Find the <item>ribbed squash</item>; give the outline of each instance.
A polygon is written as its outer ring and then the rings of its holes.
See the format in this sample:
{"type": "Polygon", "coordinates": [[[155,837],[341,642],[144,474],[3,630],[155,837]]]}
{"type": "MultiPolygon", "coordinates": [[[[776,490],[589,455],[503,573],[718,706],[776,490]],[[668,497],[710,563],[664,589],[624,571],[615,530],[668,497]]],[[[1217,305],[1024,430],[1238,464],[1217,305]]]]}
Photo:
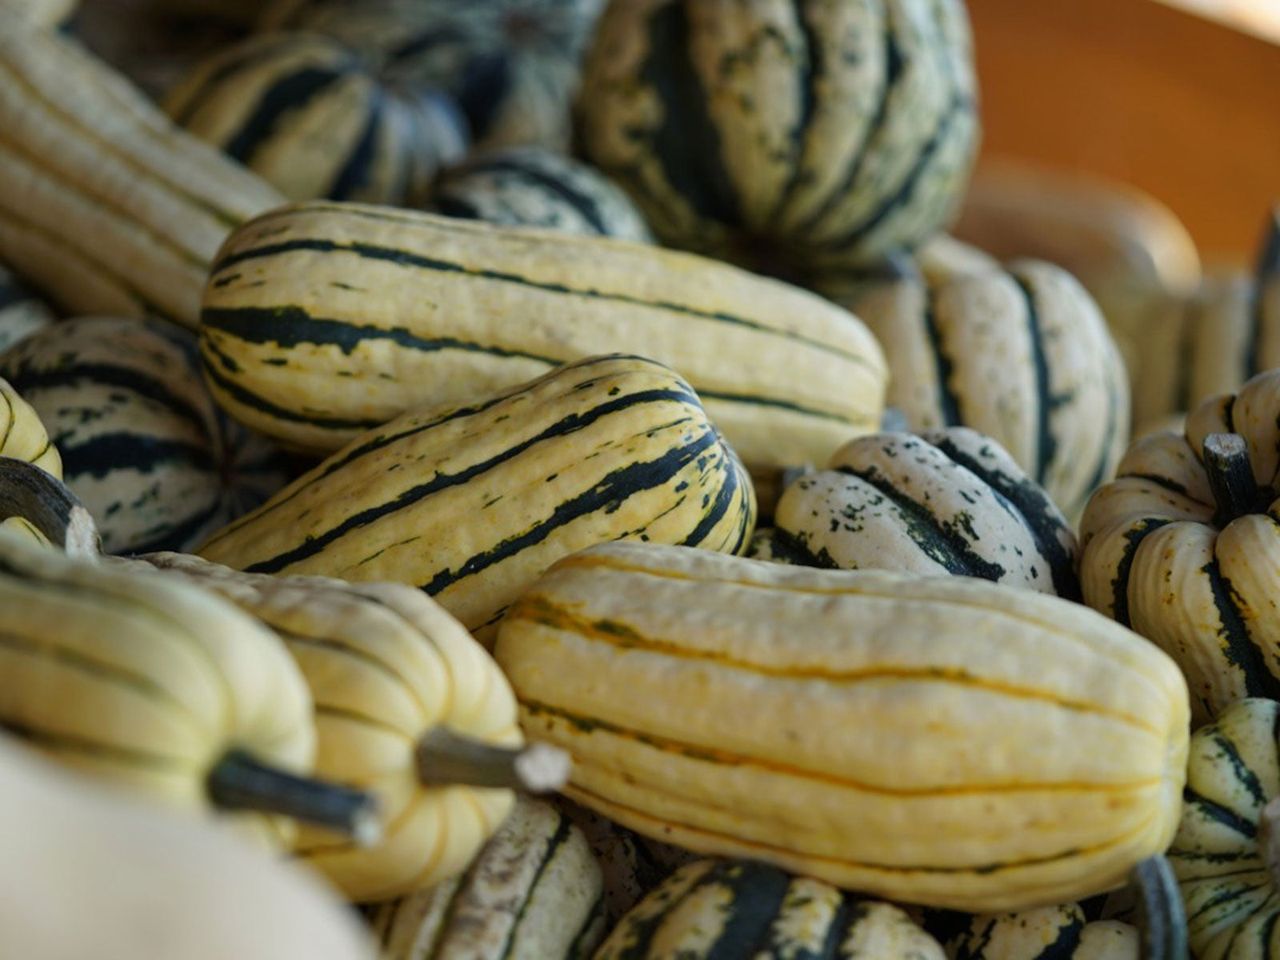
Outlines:
{"type": "Polygon", "coordinates": [[[141,316],[156,314],[195,327],[201,292],[212,257],[230,229],[250,216],[280,204],[284,199],[258,177],[171,124],[159,109],[119,74],[66,37],[27,24],[0,9],[0,258],[23,274],[68,312],[141,316]]]}
{"type": "Polygon", "coordinates": [[[190,548],[285,485],[288,465],[274,447],[221,415],[202,381],[195,337],[187,331],[159,321],[96,317],[68,320],[30,336],[0,357],[0,376],[8,377],[41,417],[62,454],[64,480],[97,519],[108,552],[190,548]]]}
{"type": "Polygon", "coordinates": [[[18,276],[0,263],[0,354],[25,337],[51,324],[55,318],[50,308],[27,287],[18,276]]]}
{"type": "Polygon", "coordinates": [[[318,573],[353,580],[390,580],[418,585],[484,640],[507,605],[553,562],[588,545],[621,538],[688,544],[732,552],[744,550],[754,522],[754,499],[744,470],[707,418],[690,387],[670,369],[641,358],[610,356],[568,365],[528,384],[473,406],[411,413],[361,437],[295,481],[261,507],[214,536],[199,552],[208,559],[255,573],[318,573]]]}
{"type": "Polygon", "coordinates": [[[484,152],[447,171],[435,184],[429,208],[448,216],[482,220],[500,225],[539,227],[577,234],[606,236],[646,243],[653,239],[639,211],[619,187],[589,165],[542,147],[526,147],[484,152]]]}
{"type": "Polygon", "coordinates": [[[764,469],[825,460],[839,445],[879,424],[887,373],[879,347],[864,326],[847,312],[803,291],[689,255],[597,238],[564,236],[368,206],[313,202],[265,216],[237,231],[222,250],[206,291],[202,316],[202,345],[208,375],[219,404],[248,425],[294,446],[327,452],[414,406],[471,402],[539,375],[556,365],[616,350],[650,357],[680,370],[707,403],[708,412],[749,466],[764,469]]]}
{"type": "Polygon", "coordinates": [[[1237,389],[1252,376],[1280,366],[1280,208],[1272,215],[1253,276],[1239,270],[1212,271],[1192,295],[1175,301],[1148,323],[1144,345],[1144,364],[1135,388],[1135,422],[1141,426],[1163,416],[1193,410],[1207,398],[1237,389]]]}
{"type": "MultiPolygon", "coordinates": [[[[58,761],[176,807],[200,810],[226,803],[245,782],[236,772],[237,753],[300,775],[310,770],[315,744],[310,698],[301,674],[277,637],[223,600],[153,571],[116,569],[31,544],[0,529],[0,609],[4,609],[4,635],[0,650],[0,726],[58,761]]],[[[286,844],[292,832],[290,822],[253,813],[236,816],[242,827],[275,844],[286,844]]]]}
{"type": "Polygon", "coordinates": [[[873,571],[820,571],[648,544],[611,543],[582,552],[557,563],[512,606],[501,626],[495,654],[517,693],[525,734],[565,747],[576,759],[568,796],[631,828],[699,852],[750,857],[880,897],[974,911],[995,911],[1058,903],[1117,885],[1135,863],[1165,848],[1176,826],[1185,767],[1188,714],[1186,686],[1174,663],[1150,643],[1075,603],[967,578],[924,578],[873,571]]]}
{"type": "Polygon", "coordinates": [[[822,471],[801,476],[785,489],[774,512],[775,533],[757,549],[757,557],[772,560],[775,552],[795,562],[830,568],[896,570],[930,576],[951,574],[976,577],[1078,599],[1075,536],[1056,506],[995,441],[967,428],[955,427],[921,434],[883,433],[864,436],[840,448],[822,471]]]}
{"type": "Polygon", "coordinates": [[[1225,708],[1213,724],[1198,729],[1191,739],[1188,778],[1181,823],[1169,853],[1186,905],[1192,954],[1200,960],[1263,960],[1280,950],[1280,851],[1277,847],[1280,785],[1280,746],[1277,742],[1280,703],[1251,697],[1225,708]]]}
{"type": "Polygon", "coordinates": [[[563,151],[569,144],[570,104],[579,82],[579,60],[603,0],[355,0],[277,0],[267,6],[260,27],[315,30],[335,38],[374,61],[390,83],[403,90],[446,90],[462,105],[476,142],[483,147],[536,144],[563,151]]]}
{"type": "Polygon", "coordinates": [[[580,128],[583,154],[627,189],[663,242],[783,275],[803,274],[823,263],[871,262],[894,248],[913,246],[948,222],[960,200],[978,139],[968,19],[961,0],[865,0],[857,3],[769,0],[748,4],[679,0],[615,0],[602,17],[585,66],[580,128]]]}
{"type": "Polygon", "coordinates": [[[324,197],[399,205],[424,201],[433,178],[442,166],[463,157],[467,138],[465,123],[448,97],[404,96],[382,85],[358,55],[331,39],[318,35],[291,33],[253,36],[204,60],[166,99],[166,110],[177,123],[256,172],[292,200],[324,197]]]}
{"type": "Polygon", "coordinates": [[[899,908],[889,904],[852,896],[816,879],[790,876],[777,868],[760,863],[700,860],[680,869],[633,909],[610,934],[592,960],[713,960],[720,957],[733,958],[828,960],[946,960],[941,946],[899,908]]]}
{"type": "MultiPolygon", "coordinates": [[[[986,914],[969,917],[951,937],[943,942],[948,960],[1145,960],[1140,933],[1136,927],[1118,920],[1090,920],[1079,904],[1073,902],[1008,914],[986,914]]],[[[1186,960],[1185,950],[1177,960],[1186,960]]],[[[926,928],[933,932],[933,927],[926,923],[926,928]]]]}
{"type": "Polygon", "coordinates": [[[891,372],[888,404],[902,411],[913,431],[963,424],[995,439],[1070,518],[1077,516],[1089,494],[1112,474],[1129,437],[1129,392],[1124,365],[1097,306],[1076,280],[1058,267],[1035,261],[1022,261],[984,271],[961,251],[948,250],[919,264],[901,261],[899,277],[847,286],[838,278],[829,278],[824,290],[862,317],[883,345],[891,372]]]}
{"type": "Polygon", "coordinates": [[[1248,696],[1280,696],[1280,370],[1252,378],[1237,394],[1211,398],[1188,418],[1185,434],[1157,433],[1136,443],[1121,462],[1117,479],[1097,492],[1088,504],[1082,524],[1081,580],[1085,602],[1159,644],[1178,662],[1187,678],[1197,718],[1202,722],[1233,701],[1248,696]]]}
{"type": "Polygon", "coordinates": [[[474,960],[586,960],[605,933],[600,869],[580,831],[564,815],[548,804],[520,798],[508,819],[463,876],[381,906],[372,913],[373,930],[380,941],[384,960],[444,960],[458,956],[474,960]]]}
{"type": "Polygon", "coordinates": [[[314,698],[317,741],[316,774],[372,793],[378,798],[385,825],[380,843],[366,848],[323,831],[303,828],[294,855],[321,871],[353,901],[383,900],[437,884],[461,872],[512,809],[512,790],[436,784],[421,779],[432,771],[431,732],[439,728],[481,744],[517,746],[522,742],[511,689],[493,661],[454,619],[419,591],[399,584],[351,584],[331,579],[243,574],[191,556],[161,553],[142,557],[150,564],[226,598],[279,633],[300,668],[314,698]]]}

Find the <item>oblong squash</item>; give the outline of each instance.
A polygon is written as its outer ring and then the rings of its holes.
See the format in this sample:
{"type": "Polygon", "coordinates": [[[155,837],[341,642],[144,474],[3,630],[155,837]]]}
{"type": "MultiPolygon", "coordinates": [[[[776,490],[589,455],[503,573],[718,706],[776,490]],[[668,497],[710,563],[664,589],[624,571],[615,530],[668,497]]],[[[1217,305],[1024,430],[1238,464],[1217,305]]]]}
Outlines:
{"type": "Polygon", "coordinates": [[[213,391],[226,410],[253,428],[295,446],[329,453],[361,432],[417,406],[471,402],[544,373],[556,365],[614,351],[649,357],[677,369],[700,394],[711,416],[751,469],[820,462],[842,443],[879,424],[887,374],[880,348],[865,327],[849,313],[807,292],[690,255],[596,237],[577,237],[362,205],[312,202],[262,217],[232,234],[210,276],[202,313],[202,350],[213,391]]]}
{"type": "Polygon", "coordinates": [[[352,580],[390,580],[418,585],[484,640],[508,604],[556,559],[595,543],[624,538],[683,543],[732,552],[744,550],[754,523],[754,493],[736,456],[709,421],[692,389],[670,369],[641,358],[609,356],[573,364],[474,406],[410,413],[359,438],[284,489],[256,511],[218,533],[198,551],[206,558],[255,573],[317,573],[352,580]]]}
{"type": "Polygon", "coordinates": [[[563,559],[513,604],[500,628],[495,654],[517,693],[525,734],[563,746],[576,758],[568,796],[633,829],[698,851],[760,859],[857,890],[904,901],[976,911],[996,911],[1061,902],[1116,886],[1138,861],[1164,849],[1173,835],[1181,803],[1189,713],[1187,687],[1173,661],[1148,642],[1075,603],[967,578],[917,578],[874,571],[821,571],[650,544],[612,543],[563,559]]]}

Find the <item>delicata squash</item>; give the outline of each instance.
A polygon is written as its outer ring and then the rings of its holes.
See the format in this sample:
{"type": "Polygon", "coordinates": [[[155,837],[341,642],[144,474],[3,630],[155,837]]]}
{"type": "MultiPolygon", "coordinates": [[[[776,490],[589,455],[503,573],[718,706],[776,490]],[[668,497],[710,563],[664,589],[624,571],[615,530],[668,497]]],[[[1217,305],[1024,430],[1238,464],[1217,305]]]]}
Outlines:
{"type": "Polygon", "coordinates": [[[576,761],[567,796],[633,829],[701,852],[762,860],[860,891],[901,901],[987,912],[1058,903],[1118,886],[1136,863],[1166,848],[1177,825],[1185,770],[1189,711],[1186,685],[1172,660],[1151,644],[1075,603],[967,578],[918,578],[874,571],[823,571],[648,544],[612,542],[561,560],[520,597],[501,623],[495,654],[517,693],[525,734],[563,746],[576,761]]]}

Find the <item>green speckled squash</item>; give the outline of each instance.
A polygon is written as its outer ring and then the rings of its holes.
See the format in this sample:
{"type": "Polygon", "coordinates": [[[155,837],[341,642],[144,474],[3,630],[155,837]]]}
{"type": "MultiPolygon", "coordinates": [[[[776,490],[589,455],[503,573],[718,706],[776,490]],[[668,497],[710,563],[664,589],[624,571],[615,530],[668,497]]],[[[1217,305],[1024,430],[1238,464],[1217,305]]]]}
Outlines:
{"type": "Polygon", "coordinates": [[[1280,795],[1280,743],[1276,742],[1280,719],[1280,703],[1262,699],[1244,699],[1224,709],[1215,722],[1196,731],[1191,738],[1187,782],[1181,822],[1169,854],[1186,904],[1192,953],[1197,960],[1263,960],[1280,954],[1280,850],[1277,845],[1280,810],[1275,799],[1280,795]]]}
{"type": "Polygon", "coordinates": [[[534,144],[562,150],[568,147],[570,104],[579,84],[579,59],[603,0],[279,0],[269,6],[260,26],[271,29],[304,29],[329,35],[367,56],[389,83],[402,90],[441,89],[452,95],[461,104],[476,143],[482,148],[534,144]]]}
{"type": "Polygon", "coordinates": [[[177,123],[256,172],[292,200],[323,198],[401,205],[423,201],[438,169],[464,155],[467,137],[465,122],[447,96],[402,95],[382,84],[357,54],[324,35],[286,34],[256,35],[205,60],[167,97],[166,110],[177,123]]]}
{"type": "Polygon", "coordinates": [[[720,957],[770,960],[945,960],[941,946],[896,906],[850,895],[816,879],[792,876],[774,867],[757,863],[703,859],[682,867],[625,916],[594,956],[594,960],[713,960],[720,957]]]}
{"type": "Polygon", "coordinates": [[[548,804],[521,797],[509,817],[462,876],[372,909],[371,919],[386,960],[586,960],[604,935],[603,890],[600,870],[583,835],[564,814],[548,804]]]}
{"type": "Polygon", "coordinates": [[[948,221],[960,199],[975,149],[978,127],[967,15],[961,0],[869,0],[835,3],[818,0],[762,0],[751,4],[679,0],[614,0],[602,17],[585,66],[580,125],[584,155],[628,189],[663,242],[785,275],[804,273],[820,263],[871,262],[891,249],[917,244],[948,221]]]}
{"type": "Polygon", "coordinates": [[[63,479],[96,518],[107,552],[189,549],[223,524],[251,508],[287,481],[287,467],[276,448],[221,415],[202,380],[194,335],[169,323],[94,316],[67,320],[28,337],[0,357],[0,371],[36,410],[63,456],[63,479]]]}
{"type": "Polygon", "coordinates": [[[856,439],[838,450],[824,469],[798,478],[785,489],[774,513],[775,532],[757,547],[757,556],[832,568],[897,570],[929,576],[950,575],[972,576],[1076,599],[1080,593],[1074,570],[1077,542],[1065,519],[1044,491],[1027,477],[998,443],[968,428],[954,427],[915,436],[903,433],[880,433],[856,439]]]}
{"type": "Polygon", "coordinates": [[[589,165],[545,148],[521,147],[483,153],[446,172],[436,183],[430,206],[437,213],[511,226],[539,227],[577,234],[607,236],[639,242],[652,242],[652,237],[638,209],[618,186],[589,165]]]}
{"type": "Polygon", "coordinates": [[[46,303],[32,292],[14,272],[0,263],[0,354],[25,337],[51,324],[55,318],[54,313],[46,303]]]}
{"type": "Polygon", "coordinates": [[[888,404],[902,411],[912,431],[964,425],[995,439],[1034,482],[1040,484],[1069,519],[1077,517],[1090,493],[1111,476],[1129,438],[1129,391],[1125,367],[1095,302],[1070,274],[1046,262],[1024,261],[984,267],[981,255],[958,244],[931,250],[922,261],[897,260],[894,277],[864,279],[829,275],[819,288],[862,318],[881,341],[891,370],[888,404]]]}

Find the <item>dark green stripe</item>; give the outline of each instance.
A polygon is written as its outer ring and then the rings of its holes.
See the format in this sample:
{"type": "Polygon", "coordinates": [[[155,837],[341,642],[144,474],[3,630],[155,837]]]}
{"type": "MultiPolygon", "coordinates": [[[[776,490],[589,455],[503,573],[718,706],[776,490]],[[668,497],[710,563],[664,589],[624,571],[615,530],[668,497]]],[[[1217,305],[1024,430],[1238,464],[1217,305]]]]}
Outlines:
{"type": "Polygon", "coordinates": [[[537,866],[530,881],[522,887],[523,897],[509,929],[500,954],[498,954],[499,960],[508,960],[517,944],[520,925],[526,915],[540,881],[563,846],[570,841],[573,827],[568,818],[562,812],[556,811],[557,823],[556,830],[548,839],[537,866]]]}
{"type": "Polygon", "coordinates": [[[287,50],[291,38],[282,37],[266,43],[245,44],[235,49],[220,66],[209,74],[200,85],[172,116],[179,126],[188,126],[196,114],[218,90],[224,81],[247,67],[271,60],[279,55],[282,47],[287,50]]]}
{"type": "Polygon", "coordinates": [[[947,436],[931,436],[929,442],[955,463],[975,474],[1016,511],[1017,517],[1030,532],[1039,552],[1049,565],[1055,592],[1058,596],[1073,600],[1080,599],[1080,586],[1075,571],[1075,559],[1059,538],[1059,534],[1066,534],[1070,543],[1074,537],[1054,503],[1040,486],[1024,476],[1016,478],[987,466],[981,459],[971,456],[947,436]]]}
{"type": "Polygon", "coordinates": [[[1225,659],[1239,669],[1244,677],[1246,697],[1263,697],[1273,700],[1280,700],[1280,680],[1268,669],[1265,656],[1251,638],[1245,621],[1240,611],[1238,597],[1229,580],[1222,576],[1216,557],[1200,569],[1207,578],[1221,623],[1218,635],[1224,642],[1221,649],[1225,659]]]}
{"type": "MultiPolygon", "coordinates": [[[[463,484],[513,459],[538,444],[566,436],[586,428],[606,416],[642,403],[674,402],[685,403],[688,395],[678,390],[649,390],[614,398],[584,412],[571,414],[497,455],[453,474],[437,473],[429,480],[406,490],[390,502],[357,512],[335,527],[306,541],[294,549],[250,566],[248,571],[275,573],[289,565],[320,553],[327,546],[352,530],[371,523],[445,489],[463,484]]],[[[647,480],[646,487],[654,485],[651,467],[665,463],[665,458],[675,454],[682,467],[719,439],[709,428],[701,437],[686,447],[677,447],[652,464],[639,462],[604,478],[593,491],[558,507],[551,522],[572,504],[600,501],[600,507],[621,501],[639,489],[614,490],[616,483],[624,474],[630,482],[647,480]]],[[[430,593],[435,593],[487,555],[472,558],[455,576],[444,570],[425,588],[430,593]],[[438,580],[441,585],[433,589],[438,580]]],[[[539,541],[549,533],[548,529],[530,543],[539,541]]],[[[546,524],[531,530],[530,536],[546,524]]]]}
{"type": "Polygon", "coordinates": [[[341,201],[355,198],[360,190],[369,185],[371,172],[377,159],[379,135],[387,108],[387,99],[378,83],[371,83],[369,100],[365,107],[368,113],[365,124],[355,145],[327,191],[327,197],[341,201]]]}
{"type": "MultiPolygon", "coordinates": [[[[606,236],[613,232],[599,205],[598,198],[575,188],[573,184],[558,176],[531,164],[521,163],[518,159],[502,157],[470,163],[457,175],[461,178],[464,192],[467,186],[467,176],[473,174],[505,174],[518,180],[520,186],[538,188],[579,214],[598,234],[606,236]]],[[[452,184],[446,184],[443,190],[445,199],[449,199],[448,192],[452,184]]],[[[500,185],[498,190],[509,189],[504,185],[500,185]]],[[[457,198],[465,204],[465,198],[457,198]]]]}
{"type": "Polygon", "coordinates": [[[341,70],[327,65],[326,67],[304,67],[273,84],[260,96],[253,111],[223,147],[225,154],[250,167],[257,152],[277,135],[280,122],[289,113],[306,108],[312,101],[346,76],[341,70]]]}
{"type": "Polygon", "coordinates": [[[388,340],[401,347],[422,352],[457,350],[501,357],[533,360],[552,366],[560,365],[565,360],[518,350],[466,341],[450,337],[422,338],[401,327],[388,329],[333,319],[314,317],[299,306],[282,306],[273,308],[205,308],[202,312],[202,324],[253,344],[274,344],[286,349],[306,344],[337,347],[347,357],[366,342],[388,340]]]}
{"type": "MultiPolygon", "coordinates": [[[[816,109],[819,88],[827,78],[821,39],[805,14],[807,7],[805,0],[791,0],[791,12],[801,39],[800,50],[793,66],[798,78],[799,99],[796,119],[789,131],[791,169],[786,185],[780,193],[768,220],[773,225],[792,202],[796,190],[807,178],[804,163],[805,149],[816,109]]],[[[774,225],[768,232],[778,233],[774,225]]]]}
{"type": "Polygon", "coordinates": [[[206,447],[152,435],[116,432],[97,434],[80,441],[74,431],[60,438],[64,482],[74,488],[77,480],[88,476],[100,480],[118,471],[132,470],[147,475],[174,465],[188,466],[207,473],[211,484],[218,485],[220,465],[216,463],[206,447]]]}
{"type": "Polygon", "coordinates": [[[925,507],[900,491],[874,467],[858,469],[841,465],[839,472],[852,476],[870,485],[898,510],[903,522],[904,531],[922,552],[937,562],[952,574],[998,581],[1006,571],[998,564],[984,559],[974,552],[969,542],[951,524],[942,522],[925,507]]]}
{"type": "Polygon", "coordinates": [[[1244,838],[1250,840],[1256,839],[1257,831],[1255,821],[1209,799],[1187,786],[1183,792],[1184,803],[1192,805],[1208,819],[1232,830],[1244,838]]]}
{"type": "MultiPolygon", "coordinates": [[[[1280,910],[1276,910],[1268,917],[1259,930],[1259,944],[1262,950],[1260,960],[1272,960],[1280,951],[1280,944],[1275,943],[1275,932],[1280,916],[1280,910]]],[[[1273,892],[1264,902],[1272,904],[1273,909],[1276,905],[1277,895],[1273,892]]]]}
{"type": "Polygon", "coordinates": [[[767,540],[769,550],[778,557],[790,564],[817,568],[834,569],[839,568],[825,551],[821,557],[809,550],[806,544],[797,536],[782,528],[774,528],[769,533],[767,540]]]}
{"type": "Polygon", "coordinates": [[[1044,482],[1050,465],[1057,452],[1057,440],[1052,430],[1051,413],[1057,402],[1051,392],[1051,378],[1035,295],[1029,283],[1021,277],[1010,274],[1023,296],[1026,306],[1027,329],[1034,372],[1034,398],[1037,426],[1037,444],[1035,468],[1032,473],[1035,480],[1040,483],[1044,482]]]}
{"type": "MultiPolygon", "coordinates": [[[[719,477],[720,484],[713,503],[693,530],[679,545],[696,547],[704,546],[704,542],[711,532],[724,518],[733,504],[739,500],[741,476],[737,466],[724,455],[724,449],[720,448],[716,463],[711,465],[711,473],[713,481],[719,477]]],[[[745,504],[741,512],[746,513],[745,504]]]]}
{"type": "MultiPolygon", "coordinates": [[[[1233,884],[1227,886],[1218,893],[1206,899],[1195,912],[1189,913],[1187,919],[1191,921],[1213,911],[1214,909],[1230,903],[1252,892],[1269,888],[1271,884],[1270,878],[1266,878],[1254,886],[1237,885],[1233,884]]],[[[1215,875],[1214,880],[1220,879],[1215,875]]]]}
{"type": "Polygon", "coordinates": [[[791,882],[789,875],[775,867],[753,862],[722,862],[712,873],[714,880],[729,890],[729,899],[718,935],[704,954],[705,960],[736,960],[768,954],[767,950],[791,882]]]}
{"type": "Polygon", "coordinates": [[[1114,620],[1126,627],[1132,627],[1127,590],[1133,564],[1138,550],[1143,540],[1149,535],[1172,521],[1168,519],[1158,518],[1143,518],[1129,528],[1124,535],[1125,545],[1120,559],[1116,567],[1116,574],[1111,583],[1114,620]]]}
{"type": "Polygon", "coordinates": [[[1270,798],[1255,774],[1241,755],[1235,742],[1228,737],[1221,727],[1217,727],[1212,734],[1212,741],[1219,748],[1221,757],[1231,765],[1233,775],[1249,794],[1259,809],[1266,805],[1270,798]]]}
{"type": "MultiPolygon", "coordinates": [[[[684,304],[586,288],[577,288],[561,283],[536,281],[518,274],[501,271],[470,268],[455,262],[421,256],[407,251],[360,242],[345,244],[330,240],[301,238],[274,244],[267,244],[226,255],[212,267],[211,276],[245,261],[273,257],[297,251],[351,254],[360,258],[391,263],[401,267],[447,273],[456,273],[479,279],[508,283],[531,289],[672,312],[684,316],[732,324],[813,347],[827,354],[839,356],[863,366],[871,365],[867,357],[843,350],[833,343],[814,340],[797,333],[772,327],[755,320],[719,311],[702,310],[684,304]]],[[[339,209],[341,216],[388,220],[363,210],[339,209]]],[[[240,308],[240,310],[258,310],[269,315],[275,311],[270,308],[240,308]]],[[[215,308],[205,308],[201,317],[220,312],[215,308]]],[[[277,310],[301,310],[295,307],[282,307],[277,310]]]]}
{"type": "Polygon", "coordinates": [[[170,522],[154,524],[146,533],[150,536],[132,544],[127,547],[128,553],[146,553],[164,551],[186,551],[197,545],[197,538],[206,536],[210,525],[224,509],[224,505],[220,497],[215,499],[207,508],[184,519],[178,518],[170,522]]]}

